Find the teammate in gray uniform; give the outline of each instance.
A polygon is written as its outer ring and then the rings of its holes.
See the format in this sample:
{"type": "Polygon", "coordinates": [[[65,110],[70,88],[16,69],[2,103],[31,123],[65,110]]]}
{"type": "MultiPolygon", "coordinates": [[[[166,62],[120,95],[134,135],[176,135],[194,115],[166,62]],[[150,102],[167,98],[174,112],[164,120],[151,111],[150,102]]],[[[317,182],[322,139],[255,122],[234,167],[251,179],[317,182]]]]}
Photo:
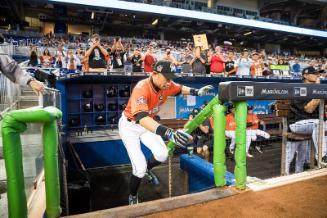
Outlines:
{"type": "MultiPolygon", "coordinates": [[[[26,71],[21,69],[17,62],[12,59],[6,54],[3,52],[1,48],[0,49],[0,70],[7,78],[13,82],[22,86],[30,86],[33,90],[35,92],[38,94],[44,92],[44,84],[38,81],[34,78],[26,71]]],[[[0,37],[0,44],[4,44],[4,38],[1,34],[0,37]]]]}
{"type": "MultiPolygon", "coordinates": [[[[2,72],[4,76],[5,76],[10,80],[13,82],[22,86],[30,86],[33,90],[35,92],[38,94],[44,92],[44,87],[43,83],[40,82],[35,79],[26,71],[21,69],[17,62],[13,60],[6,54],[4,52],[0,46],[0,73],[2,72]]],[[[0,194],[5,193],[6,191],[6,186],[5,182],[0,182],[0,194]]],[[[4,38],[0,33],[0,44],[4,44],[4,38]]],[[[4,158],[3,157],[2,153],[2,149],[1,148],[0,155],[0,159],[4,158]]],[[[4,87],[0,87],[1,90],[4,87]]]]}
{"type": "MultiPolygon", "coordinates": [[[[318,142],[318,122],[319,124],[318,115],[319,115],[318,111],[320,100],[318,99],[313,99],[309,101],[301,101],[297,100],[291,101],[290,112],[288,118],[288,122],[290,123],[289,128],[291,132],[299,134],[312,134],[313,143],[315,147],[316,153],[316,158],[317,160],[318,142]]],[[[288,140],[286,148],[286,174],[289,174],[289,168],[295,154],[296,152],[297,154],[295,170],[296,173],[303,171],[303,166],[306,159],[307,152],[309,147],[309,141],[307,140],[302,141],[292,140],[288,140]]],[[[303,83],[320,83],[319,77],[321,72],[316,71],[313,67],[308,67],[303,70],[303,83]]],[[[325,142],[323,142],[323,156],[327,155],[326,154],[326,149],[325,142]]],[[[325,132],[327,125],[324,125],[325,132]]]]}

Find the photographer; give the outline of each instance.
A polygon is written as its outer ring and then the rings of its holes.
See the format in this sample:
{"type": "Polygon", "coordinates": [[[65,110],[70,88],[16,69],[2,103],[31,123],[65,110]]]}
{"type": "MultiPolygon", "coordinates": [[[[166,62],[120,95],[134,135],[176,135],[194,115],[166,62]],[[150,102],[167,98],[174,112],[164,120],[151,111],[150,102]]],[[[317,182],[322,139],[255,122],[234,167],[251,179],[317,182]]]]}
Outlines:
{"type": "Polygon", "coordinates": [[[100,42],[100,38],[98,34],[94,34],[91,39],[91,46],[85,53],[86,60],[88,65],[87,69],[86,67],[87,72],[105,72],[107,67],[107,59],[109,58],[107,50],[103,47],[102,47],[100,42]]]}
{"type": "Polygon", "coordinates": [[[111,47],[111,51],[113,59],[112,61],[113,67],[113,69],[120,69],[124,67],[124,56],[126,52],[125,47],[123,45],[120,37],[116,37],[114,40],[113,46],[111,47]]]}
{"type": "Polygon", "coordinates": [[[163,58],[162,59],[175,65],[175,66],[179,64],[175,57],[171,54],[171,50],[170,48],[166,48],[166,52],[163,58]]]}
{"type": "Polygon", "coordinates": [[[206,57],[202,51],[201,47],[200,46],[196,46],[194,52],[194,56],[192,60],[190,61],[190,65],[192,65],[192,72],[198,74],[206,74],[206,69],[205,65],[207,60],[206,61],[206,57]]]}

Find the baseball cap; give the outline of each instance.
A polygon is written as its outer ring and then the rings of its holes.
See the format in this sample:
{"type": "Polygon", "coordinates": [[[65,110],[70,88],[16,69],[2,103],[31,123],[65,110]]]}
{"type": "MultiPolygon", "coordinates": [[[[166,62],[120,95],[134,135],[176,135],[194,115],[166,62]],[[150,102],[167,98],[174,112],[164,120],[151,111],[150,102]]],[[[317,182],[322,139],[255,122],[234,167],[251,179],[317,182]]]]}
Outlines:
{"type": "Polygon", "coordinates": [[[322,73],[325,71],[323,70],[317,70],[313,67],[312,66],[305,68],[302,70],[302,74],[317,74],[322,73]]]}
{"type": "Polygon", "coordinates": [[[160,73],[166,78],[170,80],[176,78],[181,77],[175,72],[175,68],[173,66],[172,68],[171,62],[165,61],[159,61],[155,64],[154,69],[154,71],[158,73],[160,73]]]}

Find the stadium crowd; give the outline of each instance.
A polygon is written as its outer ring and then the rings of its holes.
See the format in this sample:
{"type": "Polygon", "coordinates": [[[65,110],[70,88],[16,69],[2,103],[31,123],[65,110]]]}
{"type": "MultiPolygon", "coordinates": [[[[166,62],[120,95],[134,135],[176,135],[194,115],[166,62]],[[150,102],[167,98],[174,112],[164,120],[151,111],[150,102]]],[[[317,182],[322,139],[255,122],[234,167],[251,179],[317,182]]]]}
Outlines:
{"type": "Polygon", "coordinates": [[[301,76],[301,70],[309,66],[313,66],[318,70],[327,70],[327,59],[323,57],[313,57],[294,55],[287,53],[282,53],[278,54],[268,53],[263,49],[258,51],[250,48],[232,46],[230,42],[216,43],[208,44],[208,49],[204,50],[200,47],[194,47],[193,42],[187,41],[169,41],[131,38],[109,37],[101,37],[95,33],[91,38],[85,35],[64,35],[56,36],[50,32],[30,46],[30,66],[55,67],[60,67],[69,71],[82,70],[85,72],[91,72],[94,68],[105,68],[109,71],[120,71],[128,73],[133,72],[152,72],[152,67],[156,61],[164,59],[171,62],[177,73],[210,74],[224,76],[253,76],[251,77],[275,75],[276,76],[301,76]],[[90,60],[90,56],[93,59],[102,59],[101,67],[99,66],[99,62],[90,60]],[[94,51],[99,52],[95,54],[94,51]]]}

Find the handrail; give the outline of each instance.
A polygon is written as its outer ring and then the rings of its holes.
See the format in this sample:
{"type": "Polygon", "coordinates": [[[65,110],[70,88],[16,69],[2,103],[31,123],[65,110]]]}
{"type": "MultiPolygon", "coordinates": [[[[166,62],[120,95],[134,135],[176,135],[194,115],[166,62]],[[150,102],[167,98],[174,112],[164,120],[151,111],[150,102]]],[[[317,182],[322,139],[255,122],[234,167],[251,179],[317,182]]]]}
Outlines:
{"type": "Polygon", "coordinates": [[[60,205],[60,190],[59,181],[58,158],[58,137],[57,120],[61,119],[62,113],[59,109],[52,107],[41,108],[40,107],[30,108],[8,112],[4,117],[2,124],[2,133],[4,156],[7,176],[8,196],[8,209],[10,218],[23,218],[27,217],[27,205],[24,186],[24,178],[22,156],[22,147],[20,139],[20,134],[26,130],[26,123],[43,123],[43,141],[44,163],[45,174],[46,196],[46,213],[49,218],[58,218],[61,212],[60,205]]]}

